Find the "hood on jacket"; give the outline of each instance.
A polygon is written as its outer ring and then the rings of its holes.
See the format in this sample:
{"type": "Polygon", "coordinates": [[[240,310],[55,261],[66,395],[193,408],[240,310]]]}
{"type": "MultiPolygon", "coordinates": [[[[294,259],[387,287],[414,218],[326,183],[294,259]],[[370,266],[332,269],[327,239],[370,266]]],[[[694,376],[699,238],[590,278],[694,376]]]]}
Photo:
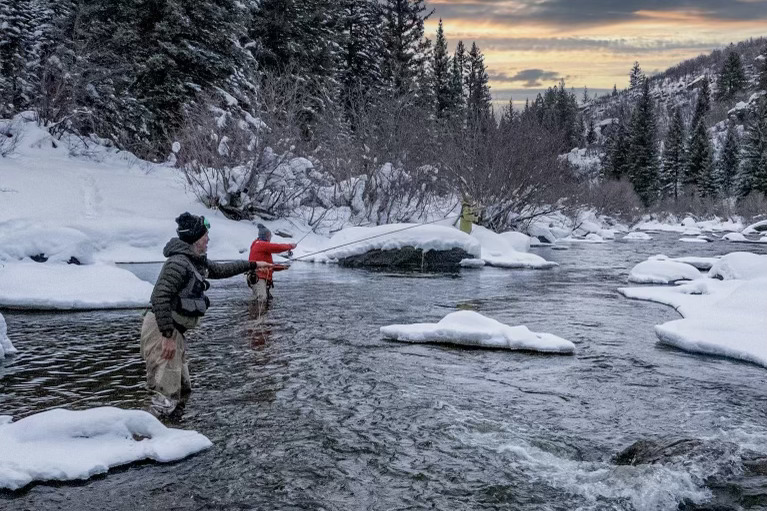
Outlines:
{"type": "Polygon", "coordinates": [[[175,255],[185,255],[197,266],[204,266],[207,260],[205,255],[201,256],[196,254],[193,250],[191,245],[183,241],[176,237],[170,239],[163,249],[163,254],[166,258],[175,255]]]}

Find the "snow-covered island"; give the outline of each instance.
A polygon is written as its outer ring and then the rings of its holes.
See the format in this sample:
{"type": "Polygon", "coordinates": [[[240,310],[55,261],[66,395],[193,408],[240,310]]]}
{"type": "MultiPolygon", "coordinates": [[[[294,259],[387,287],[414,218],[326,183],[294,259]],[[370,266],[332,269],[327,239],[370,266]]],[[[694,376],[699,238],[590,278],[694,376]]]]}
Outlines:
{"type": "Polygon", "coordinates": [[[465,346],[501,349],[536,351],[545,353],[572,354],[576,348],[573,343],[552,334],[531,332],[525,325],[509,326],[473,311],[457,311],[449,314],[437,323],[422,323],[384,326],[379,330],[386,338],[403,342],[416,343],[432,343],[453,344],[465,346]]]}

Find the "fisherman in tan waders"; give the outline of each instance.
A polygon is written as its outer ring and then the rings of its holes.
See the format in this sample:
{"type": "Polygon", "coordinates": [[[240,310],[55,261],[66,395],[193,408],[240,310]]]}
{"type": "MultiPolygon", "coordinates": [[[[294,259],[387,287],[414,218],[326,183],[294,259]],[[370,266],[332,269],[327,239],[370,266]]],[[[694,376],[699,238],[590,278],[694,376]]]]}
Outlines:
{"type": "Polygon", "coordinates": [[[462,202],[462,206],[459,227],[460,230],[470,235],[472,231],[472,224],[477,221],[477,217],[475,214],[470,202],[468,198],[464,198],[462,202]]]}
{"type": "Polygon", "coordinates": [[[180,415],[191,389],[187,359],[185,332],[196,327],[211,303],[204,292],[210,287],[207,279],[222,279],[260,268],[271,268],[271,263],[240,261],[226,263],[215,263],[206,258],[210,224],[204,216],[196,216],[186,212],[176,219],[178,237],[170,239],[162,252],[167,259],[160,273],[151,296],[151,310],[145,314],[141,332],[141,354],[146,363],[148,388],[154,392],[150,412],[157,416],[180,415]]]}

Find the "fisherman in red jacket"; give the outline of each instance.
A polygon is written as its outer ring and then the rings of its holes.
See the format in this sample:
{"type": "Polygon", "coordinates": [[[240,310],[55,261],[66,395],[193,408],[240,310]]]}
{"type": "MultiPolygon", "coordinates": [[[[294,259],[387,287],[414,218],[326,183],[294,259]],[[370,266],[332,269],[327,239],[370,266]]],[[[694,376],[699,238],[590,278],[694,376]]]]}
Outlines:
{"type": "MultiPolygon", "coordinates": [[[[296,244],[285,244],[271,243],[272,232],[262,224],[258,224],[258,239],[253,242],[250,250],[249,261],[254,262],[259,261],[273,263],[272,254],[286,252],[296,248],[296,244]]],[[[279,271],[288,269],[288,265],[275,265],[269,268],[260,269],[250,272],[247,277],[247,282],[253,291],[257,301],[261,302],[265,302],[271,299],[271,294],[269,289],[273,287],[273,271],[279,271]]]]}

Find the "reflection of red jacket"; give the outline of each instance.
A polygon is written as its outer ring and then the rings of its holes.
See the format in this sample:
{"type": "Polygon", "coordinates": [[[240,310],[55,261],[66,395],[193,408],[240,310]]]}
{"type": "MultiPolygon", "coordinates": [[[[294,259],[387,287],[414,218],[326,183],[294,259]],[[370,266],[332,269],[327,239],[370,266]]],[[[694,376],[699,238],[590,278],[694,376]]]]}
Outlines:
{"type": "MultiPolygon", "coordinates": [[[[261,240],[256,240],[252,243],[250,251],[249,261],[254,262],[260,261],[264,262],[273,263],[272,254],[284,252],[291,250],[292,245],[288,244],[279,244],[261,240]]],[[[264,279],[268,281],[272,280],[273,271],[279,271],[285,268],[278,268],[274,269],[258,269],[257,272],[259,279],[264,279]]]]}

